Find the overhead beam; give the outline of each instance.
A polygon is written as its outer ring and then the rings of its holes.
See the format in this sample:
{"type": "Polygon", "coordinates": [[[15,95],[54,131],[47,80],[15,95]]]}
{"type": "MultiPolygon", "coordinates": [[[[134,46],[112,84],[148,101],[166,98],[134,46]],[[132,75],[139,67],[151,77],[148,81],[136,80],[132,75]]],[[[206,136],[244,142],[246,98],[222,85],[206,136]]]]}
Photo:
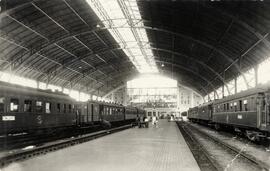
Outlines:
{"type": "MultiPolygon", "coordinates": [[[[53,62],[62,67],[64,67],[73,72],[75,72],[83,75],[84,74],[78,71],[73,69],[66,66],[62,66],[64,65],[60,63],[55,60],[52,59],[47,57],[48,56],[43,55],[39,53],[36,53],[36,55],[38,55],[53,62]]],[[[33,32],[39,36],[47,40],[48,41],[49,41],[46,37],[37,32],[24,24],[13,17],[12,17],[8,15],[11,19],[15,21],[19,24],[33,32]]],[[[8,40],[8,42],[13,44],[31,53],[31,49],[28,48],[13,41],[11,41],[2,37],[1,38],[1,39],[8,40]]],[[[102,84],[105,84],[99,81],[94,79],[94,78],[87,76],[85,77],[87,77],[102,84]]]]}
{"type": "MultiPolygon", "coordinates": [[[[68,30],[63,26],[55,20],[44,11],[37,5],[33,2],[31,4],[43,14],[59,27],[63,30],[68,34],[70,34],[70,31],[68,30]]],[[[61,49],[70,55],[74,57],[76,58],[74,59],[78,59],[79,57],[72,53],[67,50],[56,43],[54,43],[54,45],[61,49]]],[[[87,48],[87,51],[88,49],[91,54],[93,51],[81,41],[75,36],[73,36],[73,38],[86,48],[87,48]]],[[[85,60],[81,60],[83,63],[91,67],[92,68],[96,68],[90,64],[89,63],[84,61],[85,60]]],[[[98,58],[105,62],[106,62],[105,60],[100,57],[101,56],[96,55],[98,58]]],[[[109,77],[108,75],[103,72],[99,70],[99,72],[109,77]]],[[[71,8],[70,5],[69,7],[71,8]]]]}

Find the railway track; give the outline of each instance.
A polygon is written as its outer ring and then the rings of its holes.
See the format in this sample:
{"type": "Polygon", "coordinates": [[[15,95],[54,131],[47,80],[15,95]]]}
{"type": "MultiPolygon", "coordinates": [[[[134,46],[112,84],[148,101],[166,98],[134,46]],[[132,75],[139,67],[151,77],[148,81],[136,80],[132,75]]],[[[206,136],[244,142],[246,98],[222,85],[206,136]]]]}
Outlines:
{"type": "Polygon", "coordinates": [[[80,137],[75,137],[67,139],[53,143],[46,144],[41,146],[26,150],[21,150],[11,154],[9,154],[3,157],[0,157],[0,168],[2,168],[9,164],[13,162],[17,162],[23,160],[50,152],[54,151],[68,147],[78,144],[83,143],[88,141],[120,131],[126,129],[133,127],[130,123],[129,125],[126,125],[106,130],[104,130],[84,135],[78,136],[80,137]]]}
{"type": "Polygon", "coordinates": [[[267,164],[257,160],[252,156],[249,155],[244,152],[245,147],[238,149],[230,145],[223,142],[215,137],[212,136],[203,131],[202,131],[186,122],[177,122],[178,126],[194,156],[201,170],[235,170],[233,169],[242,170],[269,170],[270,167],[267,164]],[[243,166],[245,168],[240,168],[243,166]],[[205,160],[201,159],[205,158],[205,160]]]}

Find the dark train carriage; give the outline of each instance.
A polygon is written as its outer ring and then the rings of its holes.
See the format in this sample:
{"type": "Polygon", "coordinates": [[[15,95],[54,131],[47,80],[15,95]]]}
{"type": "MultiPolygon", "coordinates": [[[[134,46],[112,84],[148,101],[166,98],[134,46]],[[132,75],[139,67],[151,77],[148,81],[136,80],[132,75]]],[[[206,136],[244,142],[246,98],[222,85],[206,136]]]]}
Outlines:
{"type": "Polygon", "coordinates": [[[143,109],[137,108],[137,114],[141,117],[147,116],[146,115],[146,111],[143,109]]]}
{"type": "Polygon", "coordinates": [[[101,110],[100,106],[100,102],[96,101],[88,101],[88,105],[91,117],[92,117],[92,121],[95,123],[100,121],[101,118],[100,113],[100,108],[101,110]]]}
{"type": "Polygon", "coordinates": [[[198,114],[197,118],[201,120],[203,122],[207,122],[207,123],[211,121],[212,120],[213,106],[213,102],[208,102],[210,103],[201,104],[203,105],[198,106],[198,114]]]}
{"type": "Polygon", "coordinates": [[[213,112],[213,120],[216,124],[229,125],[239,128],[258,129],[262,129],[260,130],[266,129],[266,125],[268,124],[269,116],[266,115],[267,111],[265,100],[265,94],[267,91],[267,89],[259,88],[254,88],[225,98],[220,100],[216,100],[213,104],[214,109],[213,112]]]}
{"type": "Polygon", "coordinates": [[[93,107],[91,103],[87,102],[78,102],[77,105],[77,109],[76,113],[77,117],[77,125],[79,126],[83,126],[92,125],[93,123],[93,118],[92,113],[93,113],[92,109],[93,107]]]}
{"type": "Polygon", "coordinates": [[[125,120],[135,120],[138,114],[138,110],[140,112],[143,112],[141,110],[134,107],[128,106],[125,108],[125,120]]]}
{"type": "Polygon", "coordinates": [[[198,107],[192,107],[194,108],[190,108],[188,111],[188,119],[192,121],[197,121],[198,119],[198,107]]]}
{"type": "Polygon", "coordinates": [[[124,121],[123,120],[125,119],[124,112],[124,106],[118,105],[119,104],[109,103],[101,103],[100,106],[100,115],[101,119],[106,120],[110,122],[124,121]]]}
{"type": "Polygon", "coordinates": [[[0,117],[1,115],[0,124],[0,134],[4,134],[22,132],[31,132],[37,130],[52,128],[51,129],[62,127],[70,127],[76,125],[75,102],[68,96],[61,93],[52,92],[19,86],[13,85],[6,83],[1,82],[0,87],[0,117]]]}

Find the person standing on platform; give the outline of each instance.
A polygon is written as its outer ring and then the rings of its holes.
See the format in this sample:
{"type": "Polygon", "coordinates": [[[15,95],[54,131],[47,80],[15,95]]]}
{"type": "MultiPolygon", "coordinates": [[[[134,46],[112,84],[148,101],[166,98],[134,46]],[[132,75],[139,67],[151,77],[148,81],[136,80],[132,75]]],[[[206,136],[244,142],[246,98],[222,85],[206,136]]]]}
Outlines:
{"type": "Polygon", "coordinates": [[[140,121],[140,116],[138,114],[136,120],[138,128],[142,127],[141,126],[140,121]]]}
{"type": "Polygon", "coordinates": [[[152,124],[156,126],[154,127],[157,127],[157,118],[158,117],[154,116],[152,118],[152,124]]]}

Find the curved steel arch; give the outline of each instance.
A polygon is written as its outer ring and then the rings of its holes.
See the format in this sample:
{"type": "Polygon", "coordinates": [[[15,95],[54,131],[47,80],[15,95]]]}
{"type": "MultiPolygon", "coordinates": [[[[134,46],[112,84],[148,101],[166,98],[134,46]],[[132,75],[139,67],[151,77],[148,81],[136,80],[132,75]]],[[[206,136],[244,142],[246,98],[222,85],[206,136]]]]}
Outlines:
{"type": "MultiPolygon", "coordinates": [[[[145,27],[134,27],[136,28],[140,28],[149,29],[157,31],[160,31],[168,33],[188,39],[198,43],[214,50],[226,58],[227,61],[231,62],[232,65],[236,67],[236,68],[241,75],[243,75],[245,83],[247,84],[246,78],[245,77],[240,68],[238,64],[225,54],[213,46],[199,40],[195,39],[191,38],[193,37],[188,36],[178,33],[163,29],[151,27],[147,27],[143,26],[145,27]]],[[[76,36],[90,33],[101,30],[105,30],[108,28],[97,28],[99,29],[94,29],[90,31],[86,31],[81,33],[77,33],[67,36],[63,37],[56,41],[51,42],[49,41],[44,47],[43,45],[41,49],[37,50],[29,56],[30,58],[34,56],[34,55],[38,55],[41,51],[49,47],[50,46],[69,38],[73,37],[77,40],[76,36]]],[[[215,73],[220,79],[223,83],[225,85],[226,85],[223,78],[221,77],[219,73],[215,72],[215,73]]],[[[112,27],[115,28],[124,28],[122,27],[112,27]]],[[[112,51],[114,49],[109,49],[109,51],[112,51]]],[[[96,55],[96,53],[93,53],[93,55],[96,55]]],[[[230,93],[228,89],[227,89],[229,93],[230,93]]],[[[13,59],[16,60],[16,58],[13,59]]]]}
{"type": "MultiPolygon", "coordinates": [[[[225,58],[231,62],[232,62],[232,65],[236,66],[239,72],[240,73],[245,77],[242,73],[241,70],[237,64],[232,59],[222,52],[213,46],[206,43],[202,41],[195,39],[191,38],[193,37],[188,36],[178,33],[174,32],[164,29],[152,27],[148,27],[144,26],[145,27],[136,27],[139,28],[149,29],[153,30],[165,32],[175,35],[183,37],[189,39],[202,45],[212,49],[214,50],[225,57],[225,58]]],[[[252,31],[258,38],[262,38],[262,35],[261,35],[253,30],[256,30],[250,26],[246,23],[238,19],[237,18],[237,22],[241,22],[242,25],[246,25],[246,27],[245,28],[252,31]]],[[[268,43],[267,45],[269,46],[269,41],[264,39],[263,38],[263,42],[267,42],[268,43]]],[[[5,13],[5,15],[8,15],[8,13],[13,10],[8,10],[10,11],[5,13]]],[[[244,77],[244,79],[246,83],[246,79],[244,77]]],[[[234,16],[230,16],[230,17],[234,17],[235,18],[234,16]]],[[[148,21],[146,20],[141,20],[144,21],[148,21]]],[[[96,29],[93,30],[94,32],[96,29]]],[[[101,30],[99,29],[97,29],[97,30],[101,30]]],[[[30,3],[32,2],[27,2],[30,3]]]]}
{"type": "MultiPolygon", "coordinates": [[[[230,14],[229,13],[205,4],[203,4],[203,6],[209,8],[214,9],[223,14],[229,17],[245,28],[249,31],[253,33],[255,36],[259,38],[259,39],[263,37],[263,35],[256,31],[256,29],[252,26],[246,23],[245,21],[241,20],[237,17],[230,14]]],[[[6,10],[0,14],[0,19],[1,19],[6,15],[7,15],[15,10],[30,4],[33,3],[33,0],[27,0],[27,2],[25,2],[19,5],[14,7],[7,10],[6,10]]],[[[89,24],[83,20],[79,14],[74,11],[74,10],[69,4],[69,3],[64,0],[63,1],[80,19],[81,20],[86,24],[89,24]]],[[[270,42],[268,40],[264,40],[264,42],[269,48],[270,46],[270,42]]],[[[152,22],[151,20],[141,19],[139,20],[145,22],[152,22]]],[[[103,22],[104,20],[100,21],[103,22]]],[[[113,20],[115,20],[114,18],[113,20]]]]}
{"type": "MultiPolygon", "coordinates": [[[[229,57],[224,53],[217,49],[213,46],[199,40],[195,39],[191,38],[193,37],[188,36],[178,33],[174,32],[164,29],[156,28],[152,27],[148,27],[144,26],[145,27],[134,27],[136,28],[151,29],[149,30],[159,31],[167,33],[178,36],[183,38],[188,39],[204,46],[208,48],[212,49],[222,55],[224,58],[232,64],[229,66],[235,66],[238,71],[241,75],[243,75],[245,83],[247,84],[247,83],[246,79],[239,66],[234,60],[229,57]]],[[[63,41],[72,37],[76,39],[79,39],[75,36],[83,35],[86,34],[91,33],[102,30],[106,30],[107,28],[103,27],[105,28],[100,28],[94,29],[90,31],[84,31],[86,32],[72,34],[61,38],[56,41],[50,42],[41,48],[42,49],[37,50],[29,56],[30,58],[35,55],[36,55],[43,50],[49,47],[58,43],[59,42],[63,41]]],[[[219,73],[215,72],[216,76],[222,81],[225,86],[226,84],[223,78],[221,77],[219,73]]],[[[115,28],[125,28],[123,27],[112,27],[115,28]]],[[[111,51],[114,49],[110,49],[107,51],[111,51]]],[[[95,55],[98,53],[94,53],[91,55],[95,55]]],[[[229,93],[231,92],[227,89],[229,93]]]]}
{"type": "MultiPolygon", "coordinates": [[[[221,76],[210,67],[207,65],[193,58],[191,58],[188,56],[181,54],[180,53],[169,50],[158,48],[150,48],[148,49],[157,50],[163,51],[177,55],[182,56],[186,58],[191,59],[195,61],[201,65],[208,68],[210,70],[212,70],[210,71],[216,74],[214,75],[217,75],[224,84],[226,87],[229,93],[229,90],[221,76]]],[[[125,49],[123,48],[119,47],[121,48],[115,48],[118,49],[125,49]]],[[[115,50],[113,49],[109,49],[109,51],[115,50]]],[[[63,67],[61,64],[60,67],[57,68],[61,68],[63,67]]],[[[92,55],[97,55],[95,54],[94,54],[92,55]]],[[[104,54],[104,51],[103,52],[104,54]]],[[[212,87],[212,84],[211,85],[212,87]]]]}
{"type": "MultiPolygon", "coordinates": [[[[227,90],[229,93],[230,95],[230,91],[227,85],[221,75],[218,73],[213,69],[204,63],[194,58],[181,53],[166,49],[162,48],[158,48],[152,47],[150,48],[146,48],[149,49],[154,50],[161,51],[173,54],[179,56],[181,56],[189,60],[191,60],[197,63],[205,68],[206,68],[216,75],[225,86],[227,90]]],[[[102,51],[93,54],[89,54],[90,56],[100,54],[98,53],[103,53],[107,51],[109,52],[110,51],[125,49],[125,47],[118,47],[110,49],[109,49],[105,51],[101,50],[102,51]]],[[[56,71],[63,68],[63,66],[59,66],[56,70],[54,65],[53,67],[52,66],[48,71],[48,72],[52,70],[53,69],[56,71]]],[[[77,58],[70,61],[67,66],[74,61],[78,60],[83,59],[86,57],[90,57],[86,55],[87,56],[81,57],[83,58],[77,59],[77,58]]],[[[92,67],[91,68],[92,70],[92,67]]]]}
{"type": "MultiPolygon", "coordinates": [[[[232,65],[236,66],[237,70],[243,75],[240,68],[232,59],[222,52],[214,47],[214,46],[208,44],[199,40],[193,39],[193,38],[188,36],[182,35],[178,33],[163,29],[159,28],[149,27],[153,30],[164,31],[168,31],[168,33],[178,35],[185,36],[185,38],[189,38],[191,40],[208,47],[211,48],[221,54],[228,60],[231,62],[232,62],[230,66],[232,65]]],[[[235,21],[240,24],[245,28],[250,31],[254,34],[260,39],[263,37],[260,33],[256,32],[256,30],[251,26],[245,22],[234,16],[227,13],[227,12],[214,8],[217,11],[226,15],[231,18],[235,21]]],[[[87,22],[68,4],[65,0],[62,1],[71,9],[73,13],[75,13],[80,20],[82,20],[85,24],[89,26],[87,22]]],[[[1,19],[4,15],[8,15],[15,9],[19,7],[17,6],[16,6],[12,9],[10,9],[1,14],[0,15],[1,19]]],[[[263,38],[263,42],[269,47],[270,47],[270,44],[268,40],[264,39],[263,38]]],[[[33,1],[29,1],[25,3],[22,4],[24,5],[18,5],[21,6],[22,6],[33,3],[31,2],[33,1]]],[[[146,22],[145,21],[149,22],[153,22],[151,20],[149,21],[150,20],[141,19],[140,21],[146,22]]],[[[213,8],[213,7],[212,6],[208,6],[208,8],[213,8]]],[[[247,85],[247,83],[245,77],[244,79],[247,85]]],[[[146,27],[145,27],[145,29],[150,29],[146,27]]],[[[204,6],[206,7],[205,4],[204,6]]]]}
{"type": "MultiPolygon", "coordinates": [[[[229,93],[230,95],[230,92],[227,86],[226,82],[225,82],[223,77],[213,69],[206,64],[194,58],[181,53],[166,49],[162,48],[150,47],[152,48],[146,48],[148,49],[160,51],[166,52],[172,54],[179,56],[181,56],[185,58],[193,61],[197,63],[205,68],[206,68],[216,75],[219,79],[225,86],[227,90],[229,93]]],[[[118,47],[110,49],[104,51],[102,50],[93,54],[89,54],[90,56],[94,55],[101,53],[117,50],[125,49],[125,47],[118,47]]],[[[83,58],[90,57],[86,55],[87,56],[85,56],[79,59],[85,59],[83,58]]],[[[69,62],[69,63],[77,60],[78,59],[74,59],[69,62]]],[[[143,48],[147,49],[144,47],[143,47],[143,48]]],[[[59,68],[61,68],[60,66],[59,68]]]]}

